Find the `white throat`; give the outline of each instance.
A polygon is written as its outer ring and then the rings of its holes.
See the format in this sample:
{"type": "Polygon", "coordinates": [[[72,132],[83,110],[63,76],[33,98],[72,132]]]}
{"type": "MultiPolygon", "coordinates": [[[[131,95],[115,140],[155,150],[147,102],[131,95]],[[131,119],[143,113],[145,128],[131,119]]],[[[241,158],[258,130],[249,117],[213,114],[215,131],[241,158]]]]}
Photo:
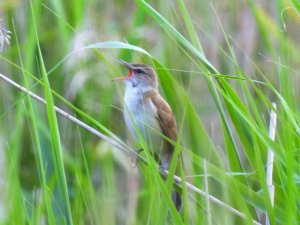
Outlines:
{"type": "Polygon", "coordinates": [[[137,80],[131,79],[133,80],[126,80],[125,83],[126,88],[125,93],[128,92],[132,94],[136,94],[138,93],[143,94],[152,90],[154,88],[151,85],[136,81],[137,80]]]}

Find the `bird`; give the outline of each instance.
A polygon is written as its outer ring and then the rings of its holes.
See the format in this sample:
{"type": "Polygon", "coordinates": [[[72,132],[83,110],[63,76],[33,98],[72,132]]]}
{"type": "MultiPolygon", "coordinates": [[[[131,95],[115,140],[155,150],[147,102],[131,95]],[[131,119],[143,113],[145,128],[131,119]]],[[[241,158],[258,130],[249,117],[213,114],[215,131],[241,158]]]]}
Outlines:
{"type": "MultiPolygon", "coordinates": [[[[124,106],[124,118],[126,126],[134,138],[138,140],[138,135],[135,128],[137,128],[145,141],[149,149],[155,156],[162,171],[168,170],[174,153],[174,145],[162,137],[160,133],[176,143],[178,133],[175,118],[171,108],[169,105],[159,93],[158,84],[158,78],[156,72],[152,67],[145,64],[127,63],[126,61],[119,59],[115,59],[119,62],[128,70],[127,76],[114,78],[117,80],[121,80],[125,83],[124,106]]],[[[180,193],[179,193],[174,190],[172,193],[172,199],[178,211],[180,212],[182,207],[182,201],[180,193]]]]}

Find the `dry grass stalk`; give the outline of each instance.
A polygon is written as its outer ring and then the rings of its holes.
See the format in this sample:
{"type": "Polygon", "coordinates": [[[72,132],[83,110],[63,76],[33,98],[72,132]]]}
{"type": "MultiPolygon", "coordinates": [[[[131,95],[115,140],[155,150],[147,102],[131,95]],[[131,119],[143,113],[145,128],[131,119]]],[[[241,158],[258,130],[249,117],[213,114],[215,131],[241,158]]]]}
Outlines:
{"type": "MultiPolygon", "coordinates": [[[[269,191],[270,201],[271,199],[272,207],[274,204],[274,186],[272,182],[273,176],[273,168],[274,158],[274,154],[272,149],[268,149],[267,169],[267,183],[269,191]]],[[[272,111],[271,109],[270,118],[269,131],[269,135],[270,139],[274,141],[275,140],[276,126],[277,119],[276,114],[273,109],[272,111]]],[[[270,222],[268,217],[266,214],[266,225],[270,225],[270,222]]],[[[272,103],[273,108],[276,110],[276,103],[272,103]]]]}

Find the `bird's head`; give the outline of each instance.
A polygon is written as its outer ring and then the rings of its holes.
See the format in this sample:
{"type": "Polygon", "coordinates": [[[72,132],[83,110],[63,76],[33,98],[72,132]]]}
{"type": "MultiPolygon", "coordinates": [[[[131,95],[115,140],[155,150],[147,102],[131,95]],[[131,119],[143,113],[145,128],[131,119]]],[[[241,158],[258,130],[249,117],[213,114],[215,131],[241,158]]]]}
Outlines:
{"type": "Polygon", "coordinates": [[[143,64],[131,64],[124,61],[120,59],[115,59],[119,62],[128,70],[128,72],[127,76],[115,78],[115,80],[123,80],[128,87],[135,87],[145,89],[157,89],[158,85],[158,81],[157,76],[153,68],[147,65],[143,64]]]}

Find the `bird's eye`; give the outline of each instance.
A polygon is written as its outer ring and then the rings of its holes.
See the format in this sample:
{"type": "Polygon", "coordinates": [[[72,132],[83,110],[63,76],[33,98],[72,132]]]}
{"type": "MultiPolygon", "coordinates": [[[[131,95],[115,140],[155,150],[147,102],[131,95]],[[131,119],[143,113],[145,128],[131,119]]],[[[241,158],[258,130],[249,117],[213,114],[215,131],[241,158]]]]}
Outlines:
{"type": "Polygon", "coordinates": [[[145,71],[141,69],[137,69],[136,72],[138,73],[145,74],[145,71]]]}

